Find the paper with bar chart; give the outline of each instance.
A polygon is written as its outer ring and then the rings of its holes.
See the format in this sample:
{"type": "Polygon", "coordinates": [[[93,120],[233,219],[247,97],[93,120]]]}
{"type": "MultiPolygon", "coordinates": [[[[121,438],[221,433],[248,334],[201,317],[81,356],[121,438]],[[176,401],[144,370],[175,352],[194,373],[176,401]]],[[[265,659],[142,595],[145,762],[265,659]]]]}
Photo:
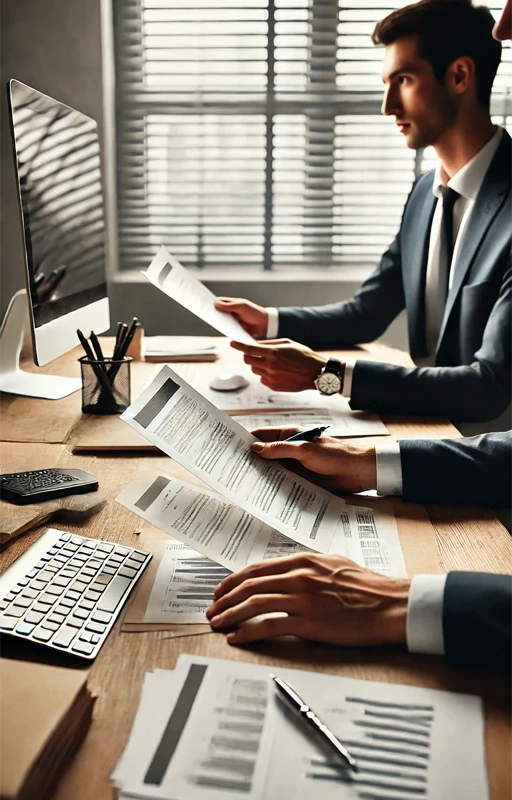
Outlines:
{"type": "Polygon", "coordinates": [[[345,678],[291,669],[273,668],[273,672],[290,684],[343,744],[359,764],[357,773],[346,768],[284,707],[277,696],[267,666],[181,654],[175,672],[158,671],[147,676],[129,743],[112,777],[122,792],[121,798],[136,797],[159,800],[284,800],[309,800],[313,797],[331,800],[488,800],[484,745],[484,724],[481,698],[457,693],[345,678]]]}

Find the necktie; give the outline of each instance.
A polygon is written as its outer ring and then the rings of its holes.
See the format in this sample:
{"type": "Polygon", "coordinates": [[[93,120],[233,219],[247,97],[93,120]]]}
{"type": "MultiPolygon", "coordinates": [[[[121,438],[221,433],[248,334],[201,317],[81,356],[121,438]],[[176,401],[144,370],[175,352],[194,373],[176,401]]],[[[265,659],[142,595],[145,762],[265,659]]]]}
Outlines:
{"type": "Polygon", "coordinates": [[[461,195],[449,187],[440,187],[443,205],[442,228],[439,268],[439,305],[442,318],[449,288],[449,279],[454,247],[453,224],[453,212],[454,204],[461,195]]]}

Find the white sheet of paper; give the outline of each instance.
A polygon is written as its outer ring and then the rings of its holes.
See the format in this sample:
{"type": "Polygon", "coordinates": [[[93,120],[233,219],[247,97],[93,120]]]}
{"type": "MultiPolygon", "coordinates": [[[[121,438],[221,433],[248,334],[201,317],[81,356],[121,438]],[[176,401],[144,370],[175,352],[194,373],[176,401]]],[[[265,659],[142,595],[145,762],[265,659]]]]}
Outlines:
{"type": "Polygon", "coordinates": [[[289,683],[349,750],[360,766],[357,774],[342,768],[285,708],[278,699],[267,666],[181,654],[175,671],[147,683],[126,751],[114,774],[125,795],[162,800],[233,800],[274,800],[278,798],[337,800],[420,798],[427,800],[488,800],[482,702],[479,697],[416,687],[351,679],[279,667],[277,674],[289,683]],[[157,705],[153,698],[158,691],[161,702],[157,705]]]}
{"type": "Polygon", "coordinates": [[[342,499],[298,476],[276,463],[259,458],[250,451],[250,444],[256,439],[241,426],[206,400],[166,364],[152,382],[123,414],[121,418],[148,440],[217,492],[261,521],[298,542],[321,552],[328,552],[337,528],[340,524],[345,503],[342,499]]]}
{"type": "Polygon", "coordinates": [[[153,259],[147,271],[142,273],[151,283],[181,305],[224,335],[235,341],[249,344],[255,343],[255,339],[243,329],[239,322],[230,314],[218,311],[214,306],[215,296],[207,287],[194,277],[162,246],[153,259]]]}
{"type": "Polygon", "coordinates": [[[155,356],[201,355],[215,353],[218,340],[210,337],[192,336],[163,336],[158,336],[144,337],[144,355],[155,356]]]}
{"type": "MultiPolygon", "coordinates": [[[[119,494],[116,500],[149,522],[228,570],[238,571],[250,563],[315,550],[314,546],[309,548],[285,536],[212,491],[153,471],[149,471],[137,478],[119,494]]],[[[384,574],[407,577],[395,519],[389,512],[347,505],[341,511],[340,523],[337,527],[337,535],[332,538],[329,552],[344,555],[362,565],[384,574]]],[[[186,621],[182,618],[171,621],[186,621]]],[[[166,566],[165,575],[170,574],[166,566]]]]}
{"type": "Polygon", "coordinates": [[[205,611],[214,600],[213,592],[216,585],[232,572],[184,544],[170,541],[159,565],[144,617],[144,623],[206,623],[205,611]]]}
{"type": "Polygon", "coordinates": [[[325,435],[336,437],[347,437],[385,435],[389,433],[381,421],[377,416],[359,412],[354,412],[350,409],[346,400],[340,397],[347,409],[338,408],[326,409],[319,408],[306,411],[290,411],[241,415],[233,415],[232,418],[239,422],[243,427],[250,431],[258,428],[275,427],[287,427],[291,426],[303,429],[312,428],[323,425],[330,425],[325,435]]]}

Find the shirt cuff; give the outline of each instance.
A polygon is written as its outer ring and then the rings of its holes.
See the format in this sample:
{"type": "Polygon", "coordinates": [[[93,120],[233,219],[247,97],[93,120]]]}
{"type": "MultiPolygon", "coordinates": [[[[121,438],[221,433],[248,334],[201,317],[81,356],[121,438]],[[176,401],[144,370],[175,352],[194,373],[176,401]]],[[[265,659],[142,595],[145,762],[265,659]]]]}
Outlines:
{"type": "Polygon", "coordinates": [[[402,479],[402,469],[399,442],[389,441],[391,442],[380,443],[375,445],[376,459],[377,487],[377,494],[382,495],[402,495],[403,488],[402,479]]]}
{"type": "Polygon", "coordinates": [[[345,368],[343,385],[341,393],[344,397],[350,398],[352,389],[352,383],[353,373],[355,366],[356,362],[354,359],[350,359],[345,362],[345,368]]]}
{"type": "Polygon", "coordinates": [[[443,603],[446,575],[416,575],[411,582],[408,604],[406,630],[407,646],[409,651],[413,652],[436,655],[444,655],[443,614],[443,603]]]}
{"type": "Polygon", "coordinates": [[[266,309],[268,316],[266,339],[274,339],[278,337],[279,323],[279,313],[277,308],[273,307],[267,307],[266,309]]]}

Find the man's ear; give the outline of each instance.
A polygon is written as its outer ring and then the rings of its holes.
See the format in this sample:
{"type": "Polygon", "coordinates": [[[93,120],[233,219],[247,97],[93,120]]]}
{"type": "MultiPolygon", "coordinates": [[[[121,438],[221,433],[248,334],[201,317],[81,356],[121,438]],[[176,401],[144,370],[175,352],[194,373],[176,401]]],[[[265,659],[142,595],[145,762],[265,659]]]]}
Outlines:
{"type": "Polygon", "coordinates": [[[475,64],[472,58],[465,56],[461,56],[452,62],[448,68],[445,77],[445,84],[454,94],[461,95],[467,92],[471,87],[475,86],[476,78],[475,64]]]}

